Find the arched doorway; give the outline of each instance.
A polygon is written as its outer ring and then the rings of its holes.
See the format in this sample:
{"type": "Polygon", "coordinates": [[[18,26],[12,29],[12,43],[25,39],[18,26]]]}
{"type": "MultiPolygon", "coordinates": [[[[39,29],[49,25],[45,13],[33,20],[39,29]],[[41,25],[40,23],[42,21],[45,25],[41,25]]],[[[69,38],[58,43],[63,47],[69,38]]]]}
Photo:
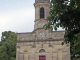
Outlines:
{"type": "MultiPolygon", "coordinates": [[[[46,60],[46,56],[39,56],[39,60],[46,60]]],[[[42,49],[38,52],[41,53],[45,53],[45,51],[46,50],[42,49]]]]}
{"type": "Polygon", "coordinates": [[[46,50],[42,49],[38,52],[40,53],[44,53],[45,51],[46,50]]]}

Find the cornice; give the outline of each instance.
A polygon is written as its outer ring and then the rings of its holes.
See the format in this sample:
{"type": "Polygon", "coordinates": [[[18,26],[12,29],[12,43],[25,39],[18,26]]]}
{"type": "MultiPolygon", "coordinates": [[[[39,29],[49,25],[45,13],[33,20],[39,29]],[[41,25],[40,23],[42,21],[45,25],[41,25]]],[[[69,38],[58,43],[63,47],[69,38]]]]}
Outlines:
{"type": "Polygon", "coordinates": [[[52,4],[48,1],[41,1],[43,2],[38,2],[34,3],[34,6],[45,4],[44,5],[46,4],[50,6],[52,4]]]}
{"type": "Polygon", "coordinates": [[[41,29],[45,29],[43,28],[38,28],[33,31],[34,33],[35,31],[41,29]]]}
{"type": "Polygon", "coordinates": [[[46,20],[45,18],[40,18],[42,19],[36,19],[34,22],[41,20],[47,21],[46,20]]]}
{"type": "Polygon", "coordinates": [[[18,34],[32,34],[36,32],[21,32],[19,33],[15,33],[18,34]]]}
{"type": "Polygon", "coordinates": [[[44,40],[29,40],[25,41],[27,40],[21,41],[23,40],[19,40],[15,41],[18,43],[27,42],[39,42],[44,41],[42,42],[47,41],[63,41],[65,39],[48,39],[44,40]]]}

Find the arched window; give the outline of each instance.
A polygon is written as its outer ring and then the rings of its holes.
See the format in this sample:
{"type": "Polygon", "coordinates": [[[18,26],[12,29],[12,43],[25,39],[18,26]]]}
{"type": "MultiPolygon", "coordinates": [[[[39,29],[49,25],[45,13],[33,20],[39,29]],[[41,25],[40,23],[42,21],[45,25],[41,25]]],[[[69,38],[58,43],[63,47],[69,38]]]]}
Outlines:
{"type": "Polygon", "coordinates": [[[44,8],[40,8],[40,18],[44,18],[44,8]]]}
{"type": "Polygon", "coordinates": [[[38,52],[42,53],[45,52],[45,51],[46,50],[42,49],[38,52]]]}

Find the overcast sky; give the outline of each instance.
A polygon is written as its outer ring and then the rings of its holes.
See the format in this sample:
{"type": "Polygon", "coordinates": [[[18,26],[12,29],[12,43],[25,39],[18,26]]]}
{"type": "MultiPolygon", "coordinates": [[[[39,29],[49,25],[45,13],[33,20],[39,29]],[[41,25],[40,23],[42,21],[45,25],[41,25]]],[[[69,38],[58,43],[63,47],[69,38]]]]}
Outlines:
{"type": "MultiPolygon", "coordinates": [[[[7,31],[21,32],[29,32],[33,31],[34,27],[35,14],[35,10],[33,5],[35,1],[36,0],[0,0],[0,38],[2,33],[2,32],[7,31]]],[[[1,37],[0,39],[1,41],[1,37]]]]}
{"type": "MultiPolygon", "coordinates": [[[[29,32],[33,31],[34,27],[35,13],[34,5],[33,5],[35,1],[36,0],[0,0],[0,38],[2,33],[2,32],[7,31],[20,32],[29,32]]],[[[1,41],[1,37],[0,39],[1,41]]]]}

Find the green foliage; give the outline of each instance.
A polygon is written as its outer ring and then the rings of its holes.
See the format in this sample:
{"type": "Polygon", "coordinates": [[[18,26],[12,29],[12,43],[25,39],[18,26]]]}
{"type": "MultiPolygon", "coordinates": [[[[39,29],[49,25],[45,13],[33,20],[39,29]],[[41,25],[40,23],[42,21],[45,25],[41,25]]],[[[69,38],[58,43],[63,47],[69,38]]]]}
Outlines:
{"type": "MultiPolygon", "coordinates": [[[[78,39],[76,40],[75,41],[71,43],[71,50],[70,51],[73,56],[72,57],[72,58],[76,56],[74,55],[80,55],[80,33],[78,34],[77,34],[74,36],[78,39]]],[[[80,56],[77,56],[78,59],[80,56]]]]}
{"type": "Polygon", "coordinates": [[[73,52],[73,56],[74,55],[78,53],[79,55],[80,49],[79,45],[80,47],[80,42],[79,44],[80,40],[77,38],[80,36],[80,34],[78,37],[77,33],[78,35],[80,32],[80,0],[51,0],[50,15],[47,19],[47,22],[49,22],[45,25],[44,26],[45,29],[52,29],[53,31],[53,29],[57,30],[57,28],[61,27],[66,30],[64,37],[65,39],[63,43],[62,41],[62,45],[65,43],[69,43],[70,41],[71,45],[71,51],[73,52]],[[76,51],[75,49],[76,46],[76,51]]]}
{"type": "Polygon", "coordinates": [[[51,0],[51,6],[50,11],[50,15],[47,20],[48,22],[44,27],[47,29],[51,28],[51,29],[55,28],[53,29],[57,30],[57,28],[61,27],[66,30],[65,37],[64,35],[65,38],[65,42],[66,40],[68,44],[68,42],[73,42],[74,38],[76,41],[76,39],[75,35],[79,33],[80,33],[80,16],[79,18],[80,14],[80,1],[78,0],[51,0]]]}
{"type": "MultiPolygon", "coordinates": [[[[0,43],[0,60],[11,60],[11,59],[13,60],[13,58],[16,58],[16,42],[15,42],[17,40],[17,35],[15,34],[15,32],[11,32],[11,31],[5,31],[5,32],[2,32],[2,39],[0,43]],[[5,38],[4,37],[5,36],[5,38]]],[[[16,60],[14,59],[14,60],[16,60]]]]}
{"type": "Polygon", "coordinates": [[[12,57],[11,56],[11,60],[16,60],[16,58],[12,57]]]}
{"type": "Polygon", "coordinates": [[[6,31],[4,32],[2,32],[1,42],[2,41],[4,41],[10,36],[11,32],[12,31],[7,31],[9,32],[6,31]]]}
{"type": "Polygon", "coordinates": [[[79,58],[74,58],[71,60],[79,60],[79,58]]]}
{"type": "Polygon", "coordinates": [[[2,42],[0,42],[0,47],[2,44],[2,42]]]}
{"type": "Polygon", "coordinates": [[[2,46],[0,46],[0,60],[5,60],[6,55],[6,51],[5,53],[6,50],[6,47],[2,46]]]}

